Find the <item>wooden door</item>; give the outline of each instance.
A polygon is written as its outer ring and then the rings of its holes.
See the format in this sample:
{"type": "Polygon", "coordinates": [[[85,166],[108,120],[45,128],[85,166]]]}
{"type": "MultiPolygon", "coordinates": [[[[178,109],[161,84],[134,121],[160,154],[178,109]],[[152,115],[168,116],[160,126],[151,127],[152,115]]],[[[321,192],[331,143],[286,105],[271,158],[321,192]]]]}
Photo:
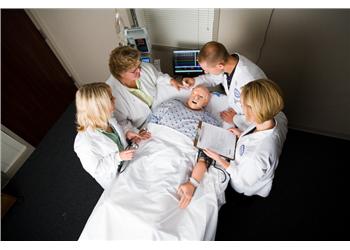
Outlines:
{"type": "Polygon", "coordinates": [[[76,90],[73,80],[69,76],[30,19],[27,15],[24,10],[1,10],[1,86],[2,84],[1,100],[2,124],[34,146],[37,146],[41,140],[61,115],[73,101],[76,90]]]}

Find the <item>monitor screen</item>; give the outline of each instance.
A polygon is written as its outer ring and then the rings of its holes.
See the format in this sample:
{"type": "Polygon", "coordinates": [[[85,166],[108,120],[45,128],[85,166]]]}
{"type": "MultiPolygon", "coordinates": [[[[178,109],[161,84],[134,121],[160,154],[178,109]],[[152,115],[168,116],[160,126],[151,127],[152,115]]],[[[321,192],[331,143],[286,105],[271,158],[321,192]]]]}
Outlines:
{"type": "Polygon", "coordinates": [[[175,75],[188,76],[194,76],[202,74],[203,72],[202,68],[200,66],[197,61],[197,57],[199,53],[199,50],[176,50],[174,51],[173,52],[173,65],[174,73],[175,75]]]}

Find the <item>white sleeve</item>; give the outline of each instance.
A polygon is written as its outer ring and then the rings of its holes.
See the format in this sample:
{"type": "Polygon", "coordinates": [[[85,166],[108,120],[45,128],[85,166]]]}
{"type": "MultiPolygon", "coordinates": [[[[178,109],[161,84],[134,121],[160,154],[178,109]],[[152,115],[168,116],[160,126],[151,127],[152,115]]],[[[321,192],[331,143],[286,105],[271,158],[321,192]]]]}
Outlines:
{"type": "Polygon", "coordinates": [[[205,86],[210,87],[215,86],[217,84],[214,79],[209,75],[211,74],[204,74],[200,75],[194,78],[195,82],[195,85],[193,86],[196,86],[200,84],[204,84],[205,86]]]}
{"type": "Polygon", "coordinates": [[[125,134],[129,131],[132,131],[138,133],[138,129],[134,127],[132,123],[128,118],[127,114],[123,112],[118,109],[117,108],[114,112],[114,116],[116,119],[118,123],[121,127],[123,129],[123,133],[125,134]]]}
{"type": "Polygon", "coordinates": [[[267,168],[264,165],[264,160],[259,157],[252,158],[246,159],[239,164],[235,161],[231,161],[230,166],[226,170],[230,175],[231,181],[231,186],[238,191],[245,193],[246,189],[252,186],[257,183],[264,174],[263,169],[267,168]]]}
{"type": "Polygon", "coordinates": [[[157,84],[164,85],[170,85],[170,80],[173,78],[168,75],[168,74],[158,71],[154,65],[150,63],[148,63],[152,71],[156,77],[156,86],[157,84]]]}
{"type": "Polygon", "coordinates": [[[115,152],[103,156],[97,154],[90,149],[84,146],[81,147],[76,147],[75,150],[81,162],[83,167],[104,189],[108,187],[111,182],[116,176],[118,167],[121,161],[119,154],[117,149],[115,152]]]}

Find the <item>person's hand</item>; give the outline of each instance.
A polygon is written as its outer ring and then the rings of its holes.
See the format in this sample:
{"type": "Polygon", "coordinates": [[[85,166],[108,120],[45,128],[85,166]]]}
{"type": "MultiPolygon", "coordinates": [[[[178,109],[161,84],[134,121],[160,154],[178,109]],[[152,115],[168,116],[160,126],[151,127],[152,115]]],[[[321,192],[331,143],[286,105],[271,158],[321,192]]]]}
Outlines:
{"type": "Polygon", "coordinates": [[[222,120],[230,124],[233,124],[233,119],[234,117],[237,113],[231,108],[230,108],[225,111],[220,112],[220,116],[222,120]]]}
{"type": "Polygon", "coordinates": [[[202,151],[209,157],[214,160],[225,168],[225,169],[229,167],[230,165],[230,163],[228,162],[217,153],[207,148],[202,151]]]}
{"type": "Polygon", "coordinates": [[[183,87],[182,83],[177,81],[178,80],[172,79],[170,80],[170,84],[176,88],[178,90],[180,90],[182,87],[183,89],[183,87]]]}
{"type": "Polygon", "coordinates": [[[129,130],[126,134],[126,138],[134,143],[139,143],[142,139],[142,137],[137,133],[130,131],[129,130]]]}
{"type": "Polygon", "coordinates": [[[183,78],[182,82],[182,86],[185,88],[189,88],[193,87],[195,83],[195,79],[193,78],[185,77],[187,78],[183,78]]]}
{"type": "Polygon", "coordinates": [[[193,196],[195,189],[194,185],[189,182],[187,182],[181,185],[180,185],[177,192],[180,197],[179,206],[181,208],[186,208],[189,204],[193,196]]]}
{"type": "Polygon", "coordinates": [[[131,149],[132,150],[125,150],[121,152],[119,152],[119,157],[122,159],[120,160],[126,161],[131,160],[134,156],[135,150],[131,149]]]}
{"type": "Polygon", "coordinates": [[[151,137],[151,133],[146,129],[141,129],[138,134],[141,138],[143,140],[149,139],[151,137]]]}
{"type": "Polygon", "coordinates": [[[234,127],[227,129],[232,133],[236,135],[237,137],[241,137],[240,136],[242,132],[243,131],[241,131],[237,128],[234,127]]]}
{"type": "Polygon", "coordinates": [[[207,148],[203,149],[204,153],[209,157],[214,160],[218,162],[220,161],[221,157],[219,154],[207,148]]]}

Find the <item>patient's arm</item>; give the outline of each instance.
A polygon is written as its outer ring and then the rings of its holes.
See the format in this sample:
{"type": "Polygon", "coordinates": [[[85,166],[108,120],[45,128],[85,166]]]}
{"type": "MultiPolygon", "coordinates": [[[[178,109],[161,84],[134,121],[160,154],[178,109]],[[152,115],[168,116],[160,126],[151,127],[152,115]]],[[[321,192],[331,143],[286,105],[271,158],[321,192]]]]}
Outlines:
{"type": "MultiPolygon", "coordinates": [[[[179,186],[178,191],[179,196],[180,194],[180,199],[179,204],[180,208],[186,208],[189,204],[193,196],[194,192],[196,188],[195,184],[194,184],[190,181],[187,182],[179,186]]],[[[200,183],[204,175],[207,168],[206,161],[202,158],[200,158],[194,167],[192,173],[191,177],[197,182],[200,183]]]]}
{"type": "Polygon", "coordinates": [[[200,158],[193,169],[191,177],[193,178],[200,183],[203,178],[204,175],[206,170],[207,170],[207,166],[204,158],[200,158]]]}

